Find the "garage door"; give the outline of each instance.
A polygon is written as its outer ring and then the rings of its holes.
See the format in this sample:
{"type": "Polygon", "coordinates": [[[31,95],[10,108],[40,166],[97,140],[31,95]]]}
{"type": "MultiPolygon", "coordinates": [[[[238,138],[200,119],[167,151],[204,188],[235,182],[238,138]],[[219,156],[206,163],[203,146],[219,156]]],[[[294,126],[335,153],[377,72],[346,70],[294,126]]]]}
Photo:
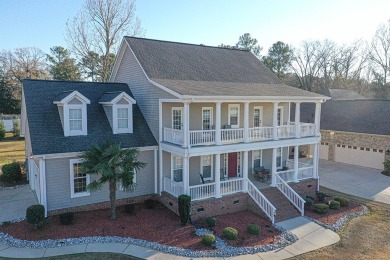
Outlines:
{"type": "Polygon", "coordinates": [[[319,158],[321,159],[328,160],[328,154],[329,148],[328,143],[321,142],[319,149],[319,158]]]}
{"type": "Polygon", "coordinates": [[[335,150],[335,161],[340,162],[357,165],[367,167],[378,169],[383,169],[384,155],[384,151],[382,150],[370,148],[362,147],[350,146],[337,144],[335,150]]]}

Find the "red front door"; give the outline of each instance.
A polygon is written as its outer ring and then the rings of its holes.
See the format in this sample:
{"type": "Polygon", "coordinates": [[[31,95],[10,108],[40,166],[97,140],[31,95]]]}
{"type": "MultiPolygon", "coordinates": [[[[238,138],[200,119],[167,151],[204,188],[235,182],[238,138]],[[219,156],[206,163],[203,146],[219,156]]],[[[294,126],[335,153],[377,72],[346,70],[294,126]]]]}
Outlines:
{"type": "Polygon", "coordinates": [[[237,177],[237,153],[229,153],[228,156],[228,177],[237,177]]]}

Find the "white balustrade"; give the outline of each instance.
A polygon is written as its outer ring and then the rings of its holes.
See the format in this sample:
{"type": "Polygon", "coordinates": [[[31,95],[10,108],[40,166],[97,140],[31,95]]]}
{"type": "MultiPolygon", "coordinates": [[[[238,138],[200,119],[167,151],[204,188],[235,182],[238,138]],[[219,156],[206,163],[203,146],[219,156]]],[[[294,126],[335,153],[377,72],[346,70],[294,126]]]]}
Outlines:
{"type": "Polygon", "coordinates": [[[288,125],[278,126],[277,129],[278,138],[294,138],[295,136],[295,125],[290,125],[292,124],[288,125]]]}
{"type": "Polygon", "coordinates": [[[215,195],[215,183],[206,183],[208,184],[204,184],[192,186],[189,187],[191,199],[194,200],[192,201],[205,199],[216,196],[215,195]]]}
{"type": "Polygon", "coordinates": [[[304,208],[305,200],[301,198],[299,194],[294,191],[279,175],[279,174],[280,173],[276,174],[276,181],[277,187],[285,196],[300,212],[303,217],[304,215],[304,208]]]}
{"type": "Polygon", "coordinates": [[[221,181],[220,185],[221,195],[223,195],[235,193],[239,192],[243,190],[243,180],[241,177],[240,179],[236,179],[224,181],[221,181]]]}
{"type": "Polygon", "coordinates": [[[277,175],[286,182],[290,182],[294,181],[294,170],[292,169],[290,170],[283,171],[279,171],[278,170],[277,175]]]}
{"type": "Polygon", "coordinates": [[[179,182],[176,182],[168,178],[164,177],[164,191],[165,191],[176,197],[177,197],[185,192],[184,191],[183,183],[179,182]]]}
{"type": "Polygon", "coordinates": [[[192,146],[197,145],[201,145],[214,144],[215,142],[215,135],[216,131],[214,130],[198,130],[196,131],[190,131],[190,145],[192,146]]]}
{"type": "Polygon", "coordinates": [[[221,132],[221,141],[224,143],[232,143],[243,142],[244,138],[244,129],[242,128],[239,128],[235,129],[222,129],[221,132]]]}
{"type": "Polygon", "coordinates": [[[164,128],[164,141],[180,145],[183,145],[184,139],[184,134],[183,130],[174,129],[170,128],[164,128]]]}
{"type": "Polygon", "coordinates": [[[249,133],[249,140],[254,141],[269,140],[273,139],[273,127],[258,127],[256,128],[250,128],[248,129],[249,133]]]}
{"type": "Polygon", "coordinates": [[[298,180],[301,180],[310,178],[314,178],[314,170],[313,166],[309,166],[311,167],[303,167],[298,169],[298,180]]]}
{"type": "Polygon", "coordinates": [[[270,219],[272,222],[273,225],[275,221],[276,209],[268,199],[258,190],[252,182],[248,180],[248,193],[250,196],[255,202],[263,211],[270,219]]]}
{"type": "Polygon", "coordinates": [[[315,136],[316,134],[315,132],[316,128],[315,124],[309,123],[301,123],[300,128],[300,136],[303,137],[311,136],[315,136]]]}

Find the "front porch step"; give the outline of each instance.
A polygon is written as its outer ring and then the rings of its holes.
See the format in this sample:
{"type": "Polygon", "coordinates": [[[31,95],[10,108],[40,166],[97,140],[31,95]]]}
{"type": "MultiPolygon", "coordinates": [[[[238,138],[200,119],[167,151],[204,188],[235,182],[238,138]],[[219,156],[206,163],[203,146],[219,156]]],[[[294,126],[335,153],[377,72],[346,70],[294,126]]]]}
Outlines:
{"type": "Polygon", "coordinates": [[[261,189],[261,193],[274,205],[276,209],[276,213],[275,222],[278,222],[286,220],[300,216],[300,213],[290,201],[275,187],[268,187],[270,188],[261,189]]]}

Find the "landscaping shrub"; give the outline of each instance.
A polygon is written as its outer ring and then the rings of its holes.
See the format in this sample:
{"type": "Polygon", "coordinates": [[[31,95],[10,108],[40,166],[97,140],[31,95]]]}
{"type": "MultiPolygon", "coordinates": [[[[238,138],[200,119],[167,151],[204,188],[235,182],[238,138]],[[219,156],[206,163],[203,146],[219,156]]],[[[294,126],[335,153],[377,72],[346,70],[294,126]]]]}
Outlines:
{"type": "Polygon", "coordinates": [[[178,198],[179,214],[181,222],[181,223],[184,227],[188,222],[190,217],[190,211],[191,197],[187,195],[180,195],[178,198]]]}
{"type": "Polygon", "coordinates": [[[147,209],[153,209],[156,205],[156,201],[153,199],[148,199],[144,201],[144,204],[147,209]]]}
{"type": "Polygon", "coordinates": [[[215,227],[216,225],[216,218],[212,217],[207,217],[205,220],[206,223],[208,227],[215,227]]]}
{"type": "Polygon", "coordinates": [[[18,120],[14,120],[13,123],[13,136],[15,137],[19,137],[20,135],[20,129],[19,122],[18,120]]]}
{"type": "Polygon", "coordinates": [[[206,234],[202,236],[202,243],[205,245],[210,246],[214,244],[216,240],[215,236],[212,234],[206,234]]]}
{"type": "Polygon", "coordinates": [[[260,227],[258,225],[254,224],[248,224],[247,229],[248,233],[254,235],[258,235],[260,232],[260,227]]]}
{"type": "Polygon", "coordinates": [[[384,164],[384,171],[388,173],[390,173],[390,160],[386,160],[383,164],[384,164]]]}
{"type": "Polygon", "coordinates": [[[69,213],[64,213],[59,215],[60,221],[62,225],[71,225],[73,223],[74,213],[72,212],[67,212],[69,213]]]}
{"type": "Polygon", "coordinates": [[[343,207],[345,207],[349,205],[350,200],[346,198],[342,197],[335,197],[334,200],[340,202],[340,206],[343,207]]]}
{"type": "Polygon", "coordinates": [[[325,199],[327,195],[325,193],[317,191],[316,193],[317,197],[317,199],[321,202],[323,202],[325,199]]]}
{"type": "Polygon", "coordinates": [[[332,209],[336,209],[336,210],[340,209],[340,202],[339,202],[335,200],[331,200],[329,203],[329,208],[332,209]]]}
{"type": "Polygon", "coordinates": [[[314,209],[315,211],[316,212],[320,214],[326,214],[328,212],[329,206],[329,205],[321,203],[317,204],[316,204],[314,209]]]}
{"type": "Polygon", "coordinates": [[[2,141],[5,137],[6,130],[4,125],[3,121],[0,120],[0,141],[2,141]]]}
{"type": "Polygon", "coordinates": [[[18,162],[14,162],[12,163],[3,165],[2,170],[3,174],[1,175],[0,176],[0,181],[7,183],[14,183],[21,180],[22,178],[21,168],[19,163],[18,162]]]}
{"type": "Polygon", "coordinates": [[[308,209],[312,207],[313,203],[313,199],[311,197],[307,196],[308,197],[304,198],[305,202],[305,208],[306,208],[308,209]]]}
{"type": "Polygon", "coordinates": [[[236,240],[238,236],[238,231],[235,229],[231,227],[226,227],[223,231],[223,236],[229,240],[236,240]]]}
{"type": "Polygon", "coordinates": [[[34,225],[36,229],[42,229],[45,223],[44,221],[45,219],[45,215],[44,210],[45,212],[44,206],[40,204],[35,204],[37,205],[32,205],[27,208],[26,213],[26,218],[27,222],[34,225]]]}
{"type": "Polygon", "coordinates": [[[125,207],[125,213],[129,214],[130,215],[134,215],[135,213],[135,205],[133,204],[126,204],[125,207]]]}

